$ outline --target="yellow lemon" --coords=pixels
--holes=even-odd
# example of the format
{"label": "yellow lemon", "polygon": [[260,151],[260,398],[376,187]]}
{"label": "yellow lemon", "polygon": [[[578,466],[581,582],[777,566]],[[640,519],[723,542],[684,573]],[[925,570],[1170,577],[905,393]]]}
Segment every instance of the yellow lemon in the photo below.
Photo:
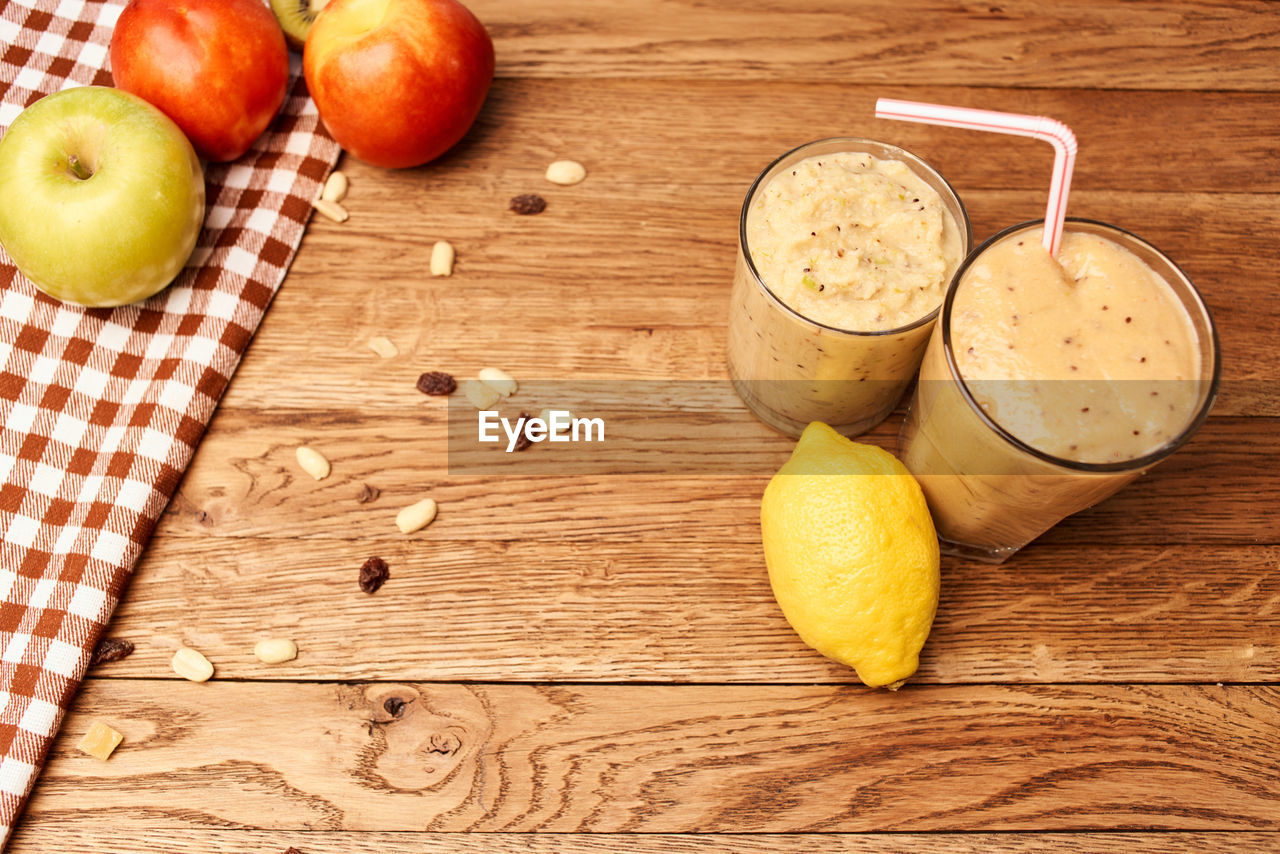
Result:
{"label": "yellow lemon", "polygon": [[761,519],[764,552],[774,595],[788,621],[804,641],[825,656],[853,667],[866,685],[896,687],[917,670],[919,653],[929,634],[939,598],[939,551],[935,530],[919,485],[899,460],[877,447],[853,442],[821,422],[808,425],[789,460],[771,480],[762,498]]}

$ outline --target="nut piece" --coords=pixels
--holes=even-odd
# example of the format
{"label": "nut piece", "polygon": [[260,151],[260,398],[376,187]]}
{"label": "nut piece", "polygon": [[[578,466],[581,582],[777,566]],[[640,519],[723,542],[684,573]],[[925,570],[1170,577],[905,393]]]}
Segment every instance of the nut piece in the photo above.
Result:
{"label": "nut piece", "polygon": [[131,641],[117,638],[105,638],[100,640],[91,656],[90,667],[123,659],[134,652],[135,646]]}
{"label": "nut piece", "polygon": [[308,446],[301,446],[296,449],[296,456],[298,463],[303,470],[317,481],[325,478],[331,473],[331,463],[321,454]]}
{"label": "nut piece", "polygon": [[480,410],[488,410],[502,398],[502,394],[487,384],[477,380],[467,380],[461,385],[464,395],[470,403]]}
{"label": "nut piece", "polygon": [[399,354],[398,347],[386,337],[378,336],[369,339],[368,344],[369,348],[382,358],[387,359],[393,358]]}
{"label": "nut piece", "polygon": [[380,496],[380,489],[365,482],[362,487],[361,491],[357,497],[357,503],[364,504],[374,501]]}
{"label": "nut piece", "polygon": [[437,504],[433,499],[427,498],[402,509],[397,515],[395,522],[397,527],[402,534],[409,534],[417,531],[429,525],[437,515]]}
{"label": "nut piece", "polygon": [[457,388],[457,383],[453,376],[447,373],[439,371],[432,371],[421,374],[416,383],[417,389],[425,394],[433,396],[446,396],[452,394]]}
{"label": "nut piece", "polygon": [[563,160],[554,162],[548,166],[545,175],[546,180],[553,183],[563,185],[573,185],[581,182],[586,176],[586,169],[581,163],[571,160]]}
{"label": "nut piece", "polygon": [[540,196],[536,194],[524,194],[513,197],[510,201],[509,206],[510,210],[519,215],[531,215],[538,214],[544,211],[546,207],[546,201]]}
{"label": "nut piece", "polygon": [[454,247],[448,241],[439,241],[434,244],[430,260],[430,271],[432,276],[451,276],[455,257]]}
{"label": "nut piece", "polygon": [[182,647],[177,650],[172,658],[171,665],[176,673],[186,679],[195,682],[205,682],[213,675],[214,669],[209,660],[198,651],[188,647]]}
{"label": "nut piece", "polygon": [[107,760],[123,739],[123,735],[101,721],[95,721],[90,727],[76,747],[81,751],[100,760]]}
{"label": "nut piece", "polygon": [[256,643],[254,649],[254,655],[262,662],[268,664],[276,664],[294,660],[297,656],[298,650],[295,642],[291,640],[278,638],[262,640]]}
{"label": "nut piece", "polygon": [[479,370],[478,377],[479,381],[505,397],[509,397],[517,391],[518,385],[515,379],[508,373],[500,369],[490,367]]}
{"label": "nut piece", "polygon": [[525,450],[535,444],[529,437],[525,428],[528,422],[533,417],[528,413],[523,411],[518,415],[517,428],[519,431],[517,438],[513,445],[512,450],[518,452]]}
{"label": "nut piece", "polygon": [[326,181],[321,194],[321,200],[337,203],[344,199],[347,193],[349,182],[346,175],[340,171],[333,171]]}
{"label": "nut piece", "polygon": [[554,434],[557,435],[567,435],[573,418],[572,413],[568,410],[556,407],[544,408],[539,414],[539,418],[547,425],[547,436],[549,440],[552,434],[552,412],[558,412],[565,414],[559,423],[564,426],[564,432]]}
{"label": "nut piece", "polygon": [[322,198],[314,201],[313,206],[317,211],[332,221],[339,223],[344,223],[348,218],[348,212],[337,202]]}
{"label": "nut piece", "polygon": [[389,566],[381,557],[373,556],[366,560],[360,569],[358,583],[362,591],[371,594],[376,592],[385,582],[389,577]]}

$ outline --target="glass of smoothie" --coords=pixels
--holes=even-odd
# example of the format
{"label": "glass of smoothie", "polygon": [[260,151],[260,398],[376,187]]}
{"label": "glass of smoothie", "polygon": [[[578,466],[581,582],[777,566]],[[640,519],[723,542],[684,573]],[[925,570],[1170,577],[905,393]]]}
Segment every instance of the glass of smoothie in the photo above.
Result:
{"label": "glass of smoothie", "polygon": [[900,455],[926,495],[944,552],[999,563],[1065,517],[1106,498],[1185,444],[1206,419],[1217,392],[1220,363],[1217,335],[1209,311],[1191,281],[1167,256],[1135,235],[1098,221],[1068,218],[1056,261],[1043,246],[1041,222],[1024,223],[1004,230],[984,243],[962,264],[945,299],[900,436]]}
{"label": "glass of smoothie", "polygon": [[955,191],[940,174],[917,156],[887,143],[855,138],[833,138],[805,144],[783,155],[763,171],[747,192],[740,217],[739,244],[728,328],[728,372],[739,395],[759,418],[779,431],[797,437],[811,421],[823,421],[848,436],[864,432],[888,416],[915,375],[948,282],[974,242],[968,214]]}

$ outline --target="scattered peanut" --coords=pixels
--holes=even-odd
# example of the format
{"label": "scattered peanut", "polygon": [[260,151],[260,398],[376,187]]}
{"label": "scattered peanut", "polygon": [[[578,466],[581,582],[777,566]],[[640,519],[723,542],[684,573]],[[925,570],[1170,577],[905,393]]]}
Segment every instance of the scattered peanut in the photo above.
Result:
{"label": "scattered peanut", "polygon": [[478,372],[478,380],[504,397],[509,397],[517,391],[519,385],[512,376],[503,370],[495,368],[484,368]]}
{"label": "scattered peanut", "polygon": [[448,241],[439,241],[434,244],[430,259],[430,271],[432,276],[451,276],[455,257],[454,247]]}
{"label": "scattered peanut", "polygon": [[313,207],[320,213],[332,221],[339,223],[345,222],[348,218],[348,213],[339,203],[322,198],[313,201]]}
{"label": "scattered peanut", "polygon": [[546,170],[545,177],[549,182],[562,185],[573,185],[581,182],[586,176],[586,169],[581,163],[571,160],[562,160],[551,163]]}
{"label": "scattered peanut", "polygon": [[262,662],[268,664],[277,664],[293,660],[297,657],[298,651],[296,643],[288,639],[275,638],[258,641],[254,648],[254,655]]}
{"label": "scattered peanut", "polygon": [[415,532],[429,525],[434,519],[437,513],[437,503],[432,499],[428,498],[404,508],[397,514],[396,525],[402,534],[409,534]]}
{"label": "scattered peanut", "polygon": [[380,336],[369,339],[368,344],[369,348],[382,358],[389,359],[396,357],[399,353],[398,348],[390,339]]}
{"label": "scattered peanut", "polygon": [[77,748],[81,751],[100,760],[106,760],[110,757],[114,750],[123,741],[123,736],[108,725],[101,721],[95,721],[79,742]]}
{"label": "scattered peanut", "polygon": [[501,399],[502,394],[488,385],[478,380],[465,380],[462,385],[464,395],[470,403],[480,410],[488,410]]}
{"label": "scattered peanut", "polygon": [[296,449],[297,462],[303,470],[317,481],[325,478],[331,473],[331,463],[321,454],[308,446],[301,446]]}
{"label": "scattered peanut", "polygon": [[214,669],[209,660],[198,651],[188,647],[181,647],[175,653],[171,662],[172,669],[180,676],[194,682],[205,682],[213,675]]}
{"label": "scattered peanut", "polygon": [[349,182],[346,175],[340,171],[333,171],[326,181],[321,194],[321,199],[335,203],[340,202],[344,199],[347,193]]}
{"label": "scattered peanut", "polygon": [[539,413],[539,417],[547,426],[548,434],[550,436],[552,420],[552,411],[562,413],[562,416],[558,424],[563,425],[567,422],[571,423],[573,417],[571,412],[562,408],[545,408]]}

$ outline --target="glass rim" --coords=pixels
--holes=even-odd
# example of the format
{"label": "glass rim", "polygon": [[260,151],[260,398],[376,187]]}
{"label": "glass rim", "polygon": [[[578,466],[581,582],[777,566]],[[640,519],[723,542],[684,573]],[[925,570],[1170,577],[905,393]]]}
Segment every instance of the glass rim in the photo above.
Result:
{"label": "glass rim", "polygon": [[746,223],[751,202],[767,176],[781,163],[801,151],[821,145],[839,143],[854,146],[870,144],[901,156],[903,161],[920,167],[940,183],[955,201],[963,218],[963,223],[957,223],[961,234],[963,256],[957,271],[963,266],[964,260],[972,251],[974,240],[969,214],[960,196],[948,180],[930,164],[917,155],[890,143],[861,137],[828,137],[805,143],[788,150],[768,164],[750,185],[740,211],[739,236],[739,251],[755,283],[775,305],[803,323],[841,335],[875,337],[899,334],[917,329],[938,318],[943,302],[926,314],[908,324],[886,330],[852,330],[817,321],[799,312],[781,300],[763,280],[752,259],[746,234]]}
{"label": "glass rim", "polygon": [[1196,412],[1175,436],[1155,449],[1141,456],[1115,462],[1095,463],[1064,459],[1031,446],[1008,431],[986,413],[977,402],[971,390],[959,371],[952,345],[950,324],[953,306],[963,275],[977,258],[998,241],[1021,231],[1044,225],[1043,219],[1030,220],[1007,227],[985,240],[970,253],[958,267],[949,285],[941,307],[941,327],[943,350],[949,370],[969,408],[1001,439],[1038,460],[1076,472],[1099,473],[1129,472],[1146,468],[1166,458],[1189,441],[1207,419],[1219,391],[1221,368],[1220,342],[1216,326],[1209,308],[1202,295],[1185,271],[1160,249],[1136,234],[1113,224],[1083,217],[1065,217],[1065,226],[1076,223],[1099,227],[1124,236],[1144,246],[1168,265],[1193,297],[1208,327],[1213,366],[1204,399]]}

